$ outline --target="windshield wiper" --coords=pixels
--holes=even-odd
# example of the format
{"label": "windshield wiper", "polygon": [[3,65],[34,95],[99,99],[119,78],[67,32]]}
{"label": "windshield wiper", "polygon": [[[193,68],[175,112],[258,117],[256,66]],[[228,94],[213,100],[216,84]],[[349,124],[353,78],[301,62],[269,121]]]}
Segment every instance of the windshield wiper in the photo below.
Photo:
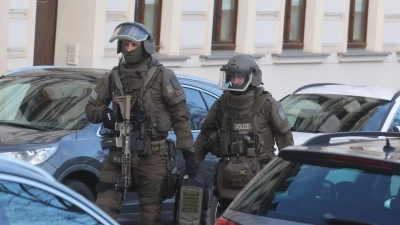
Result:
{"label": "windshield wiper", "polygon": [[5,125],[7,125],[17,127],[27,128],[43,131],[48,131],[51,129],[42,126],[30,124],[24,124],[16,123],[1,121],[0,124]]}
{"label": "windshield wiper", "polygon": [[324,215],[324,219],[327,225],[378,225],[375,223],[366,222],[362,221],[358,221],[350,219],[342,218],[337,218],[331,214],[329,213],[328,213]]}

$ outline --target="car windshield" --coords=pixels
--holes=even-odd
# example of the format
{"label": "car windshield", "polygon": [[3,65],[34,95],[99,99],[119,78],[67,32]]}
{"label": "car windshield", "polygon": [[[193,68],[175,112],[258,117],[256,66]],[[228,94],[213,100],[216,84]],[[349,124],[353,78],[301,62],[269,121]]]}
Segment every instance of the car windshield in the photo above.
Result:
{"label": "car windshield", "polygon": [[391,101],[363,97],[336,95],[300,94],[294,94],[282,100],[282,104],[287,115],[292,131],[300,132],[321,133],[343,132],[354,131],[380,131],[389,112],[393,104]]}
{"label": "car windshield", "polygon": [[96,85],[86,80],[57,78],[50,76],[39,76],[37,77],[3,77],[0,81],[0,124],[4,124],[12,126],[23,127],[41,130],[53,129],[58,130],[75,130],[84,128],[88,122],[85,113],[85,107],[92,89]]}
{"label": "car windshield", "polygon": [[301,163],[280,158],[269,166],[268,172],[264,172],[240,198],[236,203],[231,206],[233,210],[256,215],[312,224],[327,224],[324,218],[328,214],[346,221],[367,221],[379,224],[397,224],[400,211],[400,198],[399,194],[400,176],[392,174],[385,169],[379,170],[374,167],[373,171],[340,166],[331,166]]}

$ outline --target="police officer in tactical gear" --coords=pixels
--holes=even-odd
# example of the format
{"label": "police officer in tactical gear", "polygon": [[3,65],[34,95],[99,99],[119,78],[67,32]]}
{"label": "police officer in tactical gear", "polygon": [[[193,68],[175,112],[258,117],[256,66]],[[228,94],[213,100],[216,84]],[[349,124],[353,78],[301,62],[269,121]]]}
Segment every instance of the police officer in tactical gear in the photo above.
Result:
{"label": "police officer in tactical gear", "polygon": [[[89,120],[93,123],[103,123],[105,127],[113,131],[117,137],[121,129],[120,124],[124,118],[120,106],[116,102],[117,97],[131,95],[130,122],[132,128],[139,127],[137,136],[131,136],[137,138],[132,146],[136,151],[138,157],[136,166],[132,166],[131,172],[132,176],[132,185],[129,190],[137,192],[140,198],[140,224],[161,224],[161,209],[162,201],[173,196],[176,183],[168,181],[172,167],[170,158],[176,156],[175,143],[167,138],[169,129],[173,128],[177,138],[177,149],[181,149],[185,159],[188,170],[191,174],[199,167],[194,160],[193,138],[188,120],[190,115],[186,102],[186,96],[184,91],[173,71],[165,68],[159,62],[152,58],[151,54],[155,53],[155,39],[144,24],[127,22],[121,24],[116,27],[110,41],[118,40],[117,53],[122,52],[124,60],[120,61],[118,65],[102,77],[93,91],[86,107],[86,113]],[[122,172],[121,159],[123,151],[117,147],[110,147],[108,157],[101,170],[96,205],[116,219],[121,208],[123,197],[123,188],[119,187]],[[112,100],[112,109],[108,108]]]}
{"label": "police officer in tactical gear", "polygon": [[215,166],[216,174],[214,186],[214,194],[224,211],[241,190],[256,174],[266,164],[275,156],[274,151],[275,141],[279,149],[293,144],[293,137],[284,111],[280,103],[273,98],[271,94],[262,87],[261,71],[253,58],[248,55],[235,55],[220,70],[221,75],[219,85],[225,91],[211,108],[201,127],[201,131],[194,144],[195,150],[195,161],[199,164],[203,161],[208,151],[221,159]]}

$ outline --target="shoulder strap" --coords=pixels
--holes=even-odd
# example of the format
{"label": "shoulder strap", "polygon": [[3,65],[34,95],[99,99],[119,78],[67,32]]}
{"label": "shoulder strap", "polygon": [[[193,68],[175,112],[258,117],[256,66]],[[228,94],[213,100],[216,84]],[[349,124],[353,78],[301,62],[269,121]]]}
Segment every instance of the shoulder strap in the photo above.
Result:
{"label": "shoulder strap", "polygon": [[[143,87],[147,87],[147,83],[148,85],[150,80],[152,80],[152,82],[155,78],[154,74],[155,75],[157,70],[160,70],[160,67],[154,64],[150,67],[150,68],[147,73],[147,75],[144,81],[143,86]],[[152,83],[151,81],[150,85]]]}
{"label": "shoulder strap", "polygon": [[114,67],[113,70],[113,74],[115,82],[116,85],[120,92],[121,96],[122,96],[126,95],[124,94],[122,82],[120,78],[119,73],[118,67]]}

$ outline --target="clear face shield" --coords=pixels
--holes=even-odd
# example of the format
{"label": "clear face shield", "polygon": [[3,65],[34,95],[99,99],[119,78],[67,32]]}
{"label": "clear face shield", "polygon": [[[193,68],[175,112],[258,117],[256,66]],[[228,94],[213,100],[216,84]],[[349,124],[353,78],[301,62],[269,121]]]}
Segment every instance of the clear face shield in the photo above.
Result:
{"label": "clear face shield", "polygon": [[220,74],[219,87],[224,90],[239,91],[245,91],[251,82],[252,78],[251,73],[252,75],[252,71],[248,70],[233,69],[229,69],[221,68],[220,70]]}
{"label": "clear face shield", "polygon": [[113,35],[109,41],[112,42],[117,39],[126,40],[134,42],[141,42],[147,40],[148,36],[149,36],[147,32],[140,27],[135,25],[136,24],[120,24],[114,31]]}

